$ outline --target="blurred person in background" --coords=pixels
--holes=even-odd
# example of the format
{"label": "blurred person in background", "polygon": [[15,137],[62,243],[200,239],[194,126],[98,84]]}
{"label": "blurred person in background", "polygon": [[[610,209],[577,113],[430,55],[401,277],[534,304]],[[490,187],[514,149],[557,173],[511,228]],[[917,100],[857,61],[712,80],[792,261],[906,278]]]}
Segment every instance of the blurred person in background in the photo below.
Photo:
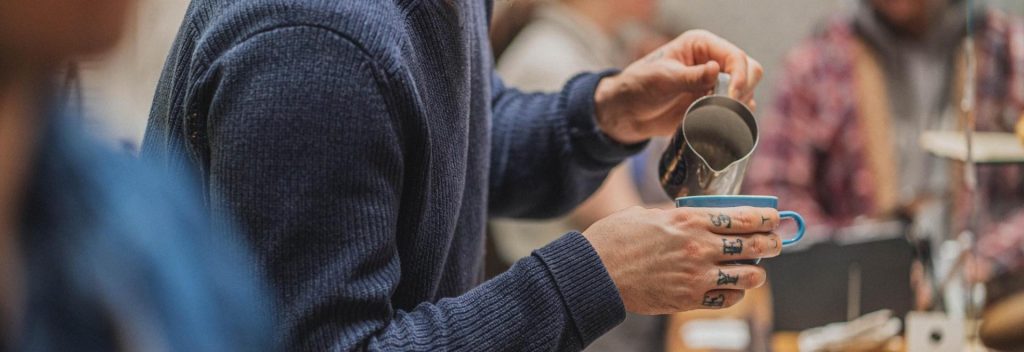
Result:
{"label": "blurred person in background", "polygon": [[[553,92],[559,89],[578,72],[604,70],[622,67],[652,50],[666,39],[645,26],[653,20],[656,0],[628,2],[604,0],[593,1],[577,0],[542,2],[531,22],[520,33],[497,62],[496,70],[503,80],[524,90]],[[491,222],[500,254],[505,261],[511,263],[556,238],[555,234],[573,229],[584,229],[596,220],[629,206],[670,201],[657,184],[656,176],[650,175],[647,192],[639,192],[633,176],[633,165],[628,161],[611,171],[600,188],[568,216],[554,220],[524,220],[496,219]]]}
{"label": "blurred person in background", "polygon": [[[960,108],[965,72],[963,45],[967,32],[967,10],[962,0],[860,0],[854,12],[830,18],[822,29],[790,52],[774,104],[765,117],[758,151],[747,174],[746,193],[779,195],[782,208],[797,210],[817,228],[839,228],[867,220],[902,219],[914,223],[913,231],[936,242],[962,232],[966,226],[969,196],[964,187],[962,166],[930,155],[918,145],[919,136],[926,130],[962,130],[965,119]],[[1024,22],[980,5],[971,10],[977,58],[976,102],[977,130],[1009,132],[1024,106]],[[967,270],[972,280],[983,281],[1008,270],[1019,268],[1024,258],[1024,195],[1021,166],[979,166],[981,202],[977,270]],[[920,293],[929,284],[918,284],[920,306],[930,300]]]}
{"label": "blurred person in background", "polygon": [[247,255],[231,238],[214,236],[194,190],[181,184],[176,175],[156,170],[126,156],[108,150],[82,133],[81,118],[62,109],[52,80],[62,63],[75,56],[99,53],[115,44],[132,0],[6,0],[0,3],[0,188],[0,351],[260,351],[273,349],[271,315],[263,308],[268,303],[245,264]]}
{"label": "blurred person in background", "polygon": [[[616,0],[557,0],[536,3],[532,19],[511,42],[499,58],[495,68],[504,81],[523,90],[557,92],[567,81],[580,72],[622,68],[630,62],[649,53],[667,40],[651,28],[657,8],[657,0],[620,1]],[[627,207],[646,204],[671,207],[670,201],[657,183],[656,165],[642,162],[646,160],[656,161],[658,157],[646,158],[650,151],[664,147],[663,143],[651,143],[645,151],[612,170],[599,189],[566,217],[550,220],[491,219],[489,231],[497,252],[488,255],[497,255],[506,266],[557,239],[561,234],[574,229],[585,229],[595,221]],[[623,323],[594,342],[586,351],[652,351],[661,349],[662,334],[660,317],[629,314]],[[528,5],[513,3],[512,7]]]}
{"label": "blurred person in background", "polygon": [[518,35],[533,19],[533,15],[538,7],[546,3],[548,0],[530,0],[528,1],[503,1],[495,3],[491,20],[488,32],[488,36],[491,43],[492,51],[495,58],[500,58],[511,43]]}

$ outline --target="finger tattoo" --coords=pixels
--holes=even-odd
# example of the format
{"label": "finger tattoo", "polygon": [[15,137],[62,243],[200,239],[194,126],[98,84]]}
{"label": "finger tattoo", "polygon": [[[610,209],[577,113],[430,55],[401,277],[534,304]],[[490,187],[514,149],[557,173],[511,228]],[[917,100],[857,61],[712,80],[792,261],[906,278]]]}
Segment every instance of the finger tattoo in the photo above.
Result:
{"label": "finger tattoo", "polygon": [[708,214],[711,220],[712,224],[716,227],[720,227],[731,228],[731,217],[727,215],[723,214],[718,214],[717,216],[710,214]]}
{"label": "finger tattoo", "polygon": [[770,220],[770,218],[762,216],[761,217],[761,224],[764,225]]}
{"label": "finger tattoo", "polygon": [[703,297],[702,305],[706,307],[723,307],[725,302],[725,294],[720,294],[716,296],[712,296],[708,294]]}
{"label": "finger tattoo", "polygon": [[737,239],[734,241],[729,241],[726,239],[722,239],[723,245],[723,254],[730,255],[737,255],[742,253],[743,245],[742,239]]}
{"label": "finger tattoo", "polygon": [[721,270],[719,270],[718,273],[717,285],[738,285],[739,275],[735,275],[729,276],[731,275],[726,274]]}

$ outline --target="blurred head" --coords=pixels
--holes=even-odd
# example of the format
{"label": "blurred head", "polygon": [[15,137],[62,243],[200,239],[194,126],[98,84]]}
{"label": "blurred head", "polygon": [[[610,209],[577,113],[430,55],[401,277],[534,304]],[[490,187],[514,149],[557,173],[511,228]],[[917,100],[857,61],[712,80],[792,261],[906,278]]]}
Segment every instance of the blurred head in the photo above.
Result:
{"label": "blurred head", "polygon": [[0,6],[0,70],[4,70],[4,65],[17,65],[54,64],[73,56],[94,54],[112,47],[120,37],[130,6],[135,0],[1,0]]}
{"label": "blurred head", "polygon": [[935,13],[945,4],[950,2],[950,0],[868,0],[872,6],[885,21],[898,30],[905,32],[919,34],[927,30],[930,21]]}
{"label": "blurred head", "polygon": [[657,7],[657,0],[630,0],[626,1],[618,0],[605,0],[601,2],[608,3],[608,6],[614,7],[615,11],[625,17],[635,21],[650,22],[654,20]]}
{"label": "blurred head", "polygon": [[657,7],[657,0],[562,0],[562,2],[583,12],[588,14],[603,25],[610,26],[616,26],[631,22],[643,22],[647,23],[654,20]]}

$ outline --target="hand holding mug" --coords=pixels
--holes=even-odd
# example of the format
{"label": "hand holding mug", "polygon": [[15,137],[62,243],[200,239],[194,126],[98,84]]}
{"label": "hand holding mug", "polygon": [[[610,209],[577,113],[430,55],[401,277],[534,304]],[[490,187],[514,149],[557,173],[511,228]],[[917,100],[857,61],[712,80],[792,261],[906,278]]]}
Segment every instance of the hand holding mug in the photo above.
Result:
{"label": "hand holding mug", "polygon": [[773,232],[779,224],[779,212],[771,208],[737,207],[729,208],[680,208],[664,210],[634,207],[614,214],[595,223],[583,233],[600,257],[616,286],[628,311],[641,314],[666,314],[695,309],[718,309],[732,306],[742,298],[745,290],[760,287],[767,279],[763,268],[753,265],[735,265],[728,262],[778,256],[782,248],[782,239]]}
{"label": "hand holding mug", "polygon": [[[701,196],[695,196],[681,197],[676,199],[676,207],[718,208],[739,207],[745,206],[778,209],[778,198],[774,196],[740,195],[705,195]],[[782,219],[791,219],[797,224],[797,232],[790,238],[782,241],[781,246],[787,246],[795,244],[803,238],[806,230],[805,222],[801,215],[793,211],[779,211],[778,216]]]}

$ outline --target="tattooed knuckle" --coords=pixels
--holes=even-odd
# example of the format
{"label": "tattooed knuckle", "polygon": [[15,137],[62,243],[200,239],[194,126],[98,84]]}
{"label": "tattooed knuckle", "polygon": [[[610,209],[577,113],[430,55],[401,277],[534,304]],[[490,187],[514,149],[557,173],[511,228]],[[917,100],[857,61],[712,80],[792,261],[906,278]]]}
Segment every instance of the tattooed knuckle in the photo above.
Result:
{"label": "tattooed knuckle", "polygon": [[716,308],[722,309],[731,307],[735,302],[734,295],[730,294],[722,294],[723,298],[721,304]]}
{"label": "tattooed knuckle", "polygon": [[723,238],[722,241],[722,253],[725,255],[738,255],[742,253],[744,245],[743,239],[738,238],[734,240],[730,240]]}
{"label": "tattooed knuckle", "polygon": [[733,228],[735,220],[730,216],[726,214],[722,213],[716,214],[707,214],[707,215],[712,227],[721,228]]}
{"label": "tattooed knuckle", "polygon": [[729,299],[725,293],[712,292],[708,292],[702,297],[701,304],[703,307],[708,308],[715,309],[724,307],[726,303]]}
{"label": "tattooed knuckle", "polygon": [[740,275],[730,275],[719,268],[717,276],[716,281],[717,286],[737,285],[740,279]]}

